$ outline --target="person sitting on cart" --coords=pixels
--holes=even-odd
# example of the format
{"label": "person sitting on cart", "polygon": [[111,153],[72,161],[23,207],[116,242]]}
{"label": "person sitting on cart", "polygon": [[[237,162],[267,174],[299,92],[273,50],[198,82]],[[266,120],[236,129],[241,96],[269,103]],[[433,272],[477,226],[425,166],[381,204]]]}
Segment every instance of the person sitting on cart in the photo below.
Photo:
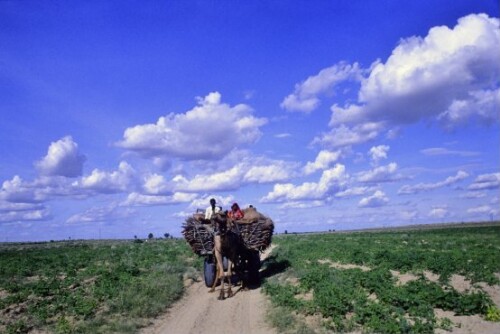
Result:
{"label": "person sitting on cart", "polygon": [[205,214],[205,220],[209,222],[213,217],[213,216],[221,211],[221,207],[217,206],[216,205],[216,200],[213,198],[211,198],[210,201],[210,206],[206,209]]}
{"label": "person sitting on cart", "polygon": [[235,220],[239,220],[243,218],[244,217],[244,213],[243,212],[240,208],[238,204],[238,203],[235,202],[231,207],[231,211],[229,211],[228,216],[230,219]]}

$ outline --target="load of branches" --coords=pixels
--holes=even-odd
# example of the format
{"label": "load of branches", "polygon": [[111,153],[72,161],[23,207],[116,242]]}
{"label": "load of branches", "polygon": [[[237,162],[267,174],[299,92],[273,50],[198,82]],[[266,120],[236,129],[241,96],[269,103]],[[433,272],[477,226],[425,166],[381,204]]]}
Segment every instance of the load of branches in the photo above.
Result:
{"label": "load of branches", "polygon": [[[249,208],[244,210],[244,218],[239,220],[233,221],[232,230],[236,233],[240,235],[247,249],[252,250],[263,251],[271,244],[272,236],[274,229],[274,224],[271,219],[261,214],[254,208]],[[182,234],[195,253],[199,255],[207,254],[213,252],[214,242],[214,234],[213,225],[204,221],[203,216],[195,213],[192,217],[188,217],[183,225]]]}

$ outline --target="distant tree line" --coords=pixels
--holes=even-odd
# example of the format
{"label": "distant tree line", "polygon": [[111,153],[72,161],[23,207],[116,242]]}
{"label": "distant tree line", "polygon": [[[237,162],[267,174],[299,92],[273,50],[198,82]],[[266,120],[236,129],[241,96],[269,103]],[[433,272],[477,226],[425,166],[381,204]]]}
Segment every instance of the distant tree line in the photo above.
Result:
{"label": "distant tree line", "polygon": [[[136,235],[134,235],[134,242],[138,243],[142,243],[144,241],[141,239],[137,237],[139,236]],[[173,236],[169,233],[164,233],[163,236],[166,239],[173,239]],[[147,237],[147,240],[151,240],[155,238],[153,233],[150,232]],[[158,238],[161,239],[161,238],[162,237]]]}

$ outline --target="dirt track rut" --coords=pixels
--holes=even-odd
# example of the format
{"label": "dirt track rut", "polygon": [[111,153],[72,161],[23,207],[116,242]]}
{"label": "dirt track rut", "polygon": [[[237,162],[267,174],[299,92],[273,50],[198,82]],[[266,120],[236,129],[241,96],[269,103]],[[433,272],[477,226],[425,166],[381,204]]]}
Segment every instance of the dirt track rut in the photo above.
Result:
{"label": "dirt track rut", "polygon": [[[213,293],[208,293],[208,289],[203,282],[196,282],[188,288],[185,297],[178,302],[164,315],[156,319],[152,325],[140,332],[146,334],[197,334],[206,333],[231,334],[235,333],[248,334],[273,334],[277,332],[265,323],[265,313],[269,307],[269,303],[261,292],[260,288],[244,291],[238,291],[239,287],[232,290],[237,292],[234,296],[221,301],[217,300],[220,287]],[[260,257],[264,259],[267,255],[268,251]]]}

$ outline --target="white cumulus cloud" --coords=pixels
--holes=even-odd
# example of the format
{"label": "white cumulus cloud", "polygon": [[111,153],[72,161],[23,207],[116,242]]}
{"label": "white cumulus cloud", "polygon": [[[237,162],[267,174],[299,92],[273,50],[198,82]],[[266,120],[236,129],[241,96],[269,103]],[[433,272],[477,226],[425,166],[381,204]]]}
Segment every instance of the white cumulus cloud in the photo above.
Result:
{"label": "white cumulus cloud", "polygon": [[387,152],[389,151],[390,147],[386,145],[379,145],[371,148],[368,152],[371,158],[373,163],[376,165],[378,164],[380,160],[388,158],[387,157]]}
{"label": "white cumulus cloud", "polygon": [[353,187],[339,192],[335,194],[335,197],[344,198],[344,197],[348,197],[361,196],[366,194],[375,190],[375,188],[373,187],[359,186],[357,187]]}
{"label": "white cumulus cloud", "polygon": [[279,202],[305,200],[316,200],[323,199],[329,195],[337,191],[345,184],[347,176],[344,165],[340,164],[336,164],[333,168],[328,169],[323,172],[318,182],[305,182],[302,184],[297,186],[291,183],[287,183],[283,184],[279,183],[274,185],[273,190],[261,199],[262,202]]}
{"label": "white cumulus cloud", "polygon": [[454,176],[447,177],[445,180],[434,183],[421,183],[414,185],[404,185],[399,189],[398,194],[413,194],[436,189],[451,185],[463,180],[469,176],[468,172],[462,171],[458,171],[456,175]]}
{"label": "white cumulus cloud", "polygon": [[95,191],[101,193],[114,193],[127,191],[134,180],[136,172],[127,162],[122,161],[116,171],[110,172],[102,171],[98,169],[94,169],[90,175],[82,177],[80,181],[75,182],[75,186],[79,188]]}
{"label": "white cumulus cloud", "polygon": [[297,163],[291,163],[281,160],[276,160],[258,157],[249,156],[241,158],[239,163],[229,168],[222,170],[209,173],[199,173],[192,177],[185,176],[180,174],[175,176],[170,182],[161,181],[162,186],[166,189],[170,186],[174,191],[187,192],[209,192],[235,190],[245,185],[256,183],[260,184],[284,181],[288,179],[295,174]]}
{"label": "white cumulus cloud", "polygon": [[19,211],[29,211],[45,209],[43,205],[39,203],[15,203],[3,201],[0,201],[0,212]]}
{"label": "white cumulus cloud", "polygon": [[449,210],[445,207],[435,207],[430,210],[428,214],[430,217],[437,218],[441,219],[446,217],[449,216]]}
{"label": "white cumulus cloud", "polygon": [[32,183],[24,181],[20,176],[16,175],[10,180],[4,181],[0,190],[0,199],[8,202],[17,203],[33,203],[40,202],[46,199],[46,194],[38,187],[37,187]]}
{"label": "white cumulus cloud", "polygon": [[28,210],[18,211],[14,211],[0,212],[0,222],[4,222],[29,221],[42,221],[51,219],[52,217],[48,209],[44,208],[42,209]]}
{"label": "white cumulus cloud", "polygon": [[147,194],[158,195],[170,193],[172,192],[173,185],[165,179],[166,178],[162,175],[157,174],[153,173],[155,174],[145,175],[144,180],[143,189]]}
{"label": "white cumulus cloud", "polygon": [[107,222],[114,221],[126,220],[137,213],[131,208],[124,208],[114,203],[112,203],[107,206],[99,207],[93,207],[81,213],[75,214],[68,218],[66,222],[71,224],[82,223]]}
{"label": "white cumulus cloud", "polygon": [[155,158],[162,157],[168,157],[186,160],[213,160],[222,158],[231,151],[241,145],[253,143],[259,139],[261,135],[259,128],[268,121],[264,118],[258,118],[254,116],[251,108],[243,103],[233,106],[221,102],[221,93],[213,92],[204,97],[198,99],[198,105],[185,113],[179,114],[171,114],[159,118],[155,124],[138,125],[125,130],[124,137],[118,145],[130,151],[136,152],[142,156]]}
{"label": "white cumulus cloud", "polygon": [[384,128],[384,124],[380,122],[368,122],[350,127],[343,125],[336,126],[329,131],[318,136],[313,139],[312,144],[318,144],[322,146],[335,148],[360,144],[370,140],[375,139]]}
{"label": "white cumulus cloud", "polygon": [[468,190],[472,190],[474,191],[481,190],[485,190],[496,189],[500,187],[500,173],[491,173],[489,174],[484,174],[477,176],[473,183],[468,186]]}
{"label": "white cumulus cloud", "polygon": [[9,202],[0,199],[0,222],[32,221],[38,221],[47,220],[52,218],[50,213],[48,209],[41,203],[25,203]]}
{"label": "white cumulus cloud", "polygon": [[[495,98],[489,97],[497,95],[495,85],[498,81],[500,66],[497,57],[500,51],[500,37],[499,20],[483,14],[473,14],[461,18],[453,29],[443,26],[431,28],[425,37],[413,37],[402,40],[385,63],[380,62],[373,65],[369,76],[362,83],[359,93],[359,104],[334,109],[332,121],[339,124],[386,120],[396,124],[414,123],[424,118],[439,118],[457,103],[467,102],[476,105],[480,99],[483,111],[475,111],[477,117],[498,119],[498,115],[481,114],[486,109],[494,109]],[[448,121],[453,122],[456,120],[448,117]]]}
{"label": "white cumulus cloud", "polygon": [[188,203],[195,199],[197,196],[196,194],[186,193],[175,193],[172,195],[167,196],[161,195],[147,195],[134,192],[128,195],[126,200],[121,204],[124,206],[146,206],[165,205],[181,203]]}
{"label": "white cumulus cloud", "polygon": [[247,166],[247,171],[243,176],[243,180],[247,183],[268,183],[282,181],[287,179],[291,176],[292,172],[289,165],[283,161],[276,161],[271,164],[267,165]]}
{"label": "white cumulus cloud", "polygon": [[487,196],[486,193],[487,192],[479,191],[470,191],[466,193],[459,196],[461,198],[474,199],[483,198]]}
{"label": "white cumulus cloud", "polygon": [[466,98],[454,100],[450,105],[447,110],[441,113],[437,118],[444,123],[445,127],[452,128],[458,125],[464,124],[471,119],[476,119],[481,122],[488,124],[498,121],[499,117],[498,107],[500,106],[500,89],[494,90],[483,90],[471,91]]}
{"label": "white cumulus cloud", "polygon": [[304,173],[307,175],[311,174],[319,170],[323,170],[329,168],[332,164],[338,160],[341,154],[341,150],[335,151],[322,150],[318,154],[314,162],[308,162],[304,168]]}
{"label": "white cumulus cloud", "polygon": [[401,211],[399,215],[403,220],[413,220],[417,219],[419,215],[418,211],[414,210],[404,210],[406,211]]}
{"label": "white cumulus cloud", "polygon": [[[423,37],[415,36],[402,39],[385,62],[377,61],[373,63],[366,76],[362,79],[356,103],[335,104],[331,107],[332,115],[330,123],[331,130],[314,139],[313,143],[318,143],[328,147],[338,147],[362,143],[373,139],[385,131],[391,132],[402,125],[416,123],[422,120],[428,120],[442,124],[446,128],[451,128],[465,124],[498,122],[500,118],[498,107],[500,103],[500,63],[497,58],[500,53],[500,22],[498,18],[491,18],[484,14],[472,14],[459,19],[455,27],[438,26],[430,29],[427,35]],[[290,106],[296,105],[298,110],[309,111],[315,108],[320,102],[318,95],[301,94],[301,86],[297,85],[295,93],[291,95]],[[365,124],[372,124],[370,131],[366,128]]]}
{"label": "white cumulus cloud", "polygon": [[[223,196],[211,194],[200,197],[196,198],[192,200],[188,208],[190,209],[191,215],[193,210],[200,209],[204,211],[210,204],[209,202],[212,197],[216,200],[216,205],[224,208],[222,209],[227,209],[237,200],[232,196]],[[240,202],[240,207],[242,207],[241,204]]]}
{"label": "white cumulus cloud", "polygon": [[284,203],[279,206],[280,209],[309,209],[324,206],[325,202],[321,200],[315,200],[311,201],[296,201],[288,202]]}
{"label": "white cumulus cloud", "polygon": [[483,206],[472,207],[474,208],[469,208],[467,211],[467,213],[474,214],[494,214],[499,211],[493,209],[488,205],[481,205]]}
{"label": "white cumulus cloud", "polygon": [[190,179],[186,178],[185,176],[179,175],[173,178],[174,189],[178,191],[185,192],[217,191],[228,190],[235,190],[242,184],[242,172],[240,166],[235,166],[225,171],[209,174],[199,174]]}
{"label": "white cumulus cloud", "polygon": [[52,142],[48,149],[47,155],[39,161],[36,162],[35,165],[42,175],[55,176],[76,177],[82,175],[83,165],[86,159],[85,156],[79,153],[78,144],[74,142],[71,136],[67,136],[55,142]]}
{"label": "white cumulus cloud", "polygon": [[336,85],[347,80],[360,80],[362,71],[357,63],[351,65],[344,62],[341,62],[328,68],[322,69],[318,74],[311,76],[301,83],[295,85],[294,93],[289,95],[282,101],[281,106],[284,109],[290,111],[306,112],[307,113],[312,111],[318,107],[320,103],[319,95],[333,91]]}
{"label": "white cumulus cloud", "polygon": [[479,152],[467,151],[454,150],[450,150],[446,148],[439,147],[435,147],[433,148],[429,148],[421,150],[420,152],[425,155],[430,156],[439,156],[443,155],[456,156],[467,157],[480,155],[480,153]]}
{"label": "white cumulus cloud", "polygon": [[398,166],[394,162],[384,166],[380,166],[368,171],[361,172],[357,174],[357,181],[365,183],[371,183],[390,182],[399,180],[403,178],[401,175],[397,173]]}
{"label": "white cumulus cloud", "polygon": [[383,191],[377,190],[373,195],[363,198],[359,201],[358,206],[363,208],[374,207],[380,207],[386,205],[389,201],[389,200]]}

